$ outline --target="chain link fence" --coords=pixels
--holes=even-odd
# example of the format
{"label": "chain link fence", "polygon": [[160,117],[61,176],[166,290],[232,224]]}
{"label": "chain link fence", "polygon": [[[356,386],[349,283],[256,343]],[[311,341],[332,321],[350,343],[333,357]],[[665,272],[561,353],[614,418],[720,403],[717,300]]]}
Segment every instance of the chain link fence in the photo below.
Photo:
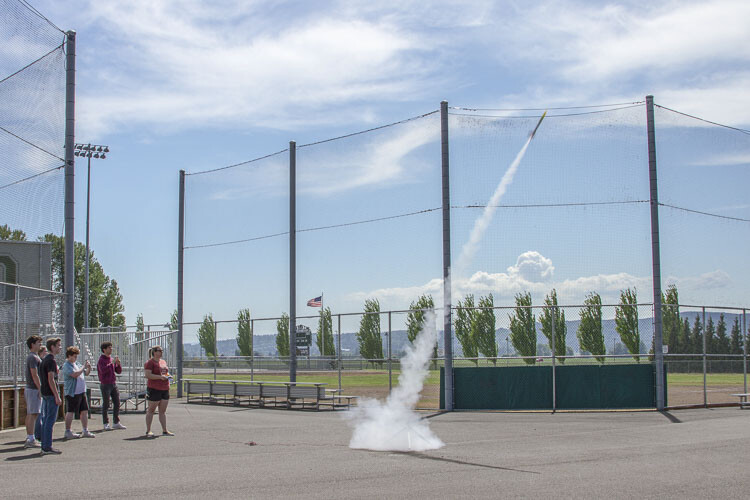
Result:
{"label": "chain link fence", "polygon": [[[471,346],[472,341],[454,339],[454,367],[499,367],[649,364],[653,362],[653,304],[605,304],[600,306],[583,305],[548,307],[543,306],[476,308],[462,310],[476,320],[471,334],[475,344],[482,335],[492,340],[483,344],[495,354],[486,355]],[[745,309],[665,305],[665,326],[666,352],[668,406],[672,407],[738,403],[733,393],[747,392],[747,332]],[[407,316],[419,311],[385,311],[367,315],[360,313],[332,314],[332,338],[335,349],[333,355],[321,356],[319,349],[319,317],[301,317],[298,324],[311,330],[310,342],[300,344],[297,361],[298,381],[323,383],[346,394],[384,399],[397,384],[400,371],[399,359],[410,342],[406,328]],[[226,349],[218,348],[216,356],[206,356],[200,348],[185,356],[184,377],[223,380],[275,382],[289,380],[289,357],[268,354],[269,346],[276,346],[277,323],[285,318],[263,318],[252,321],[253,356],[239,356],[231,352],[230,334],[237,333],[235,321],[214,321],[217,333],[222,330]],[[417,407],[437,409],[440,401],[440,369],[444,367],[442,336],[440,334],[435,354],[428,364],[429,372]],[[374,323],[378,328],[382,354],[378,357],[362,356],[357,336],[365,316],[377,317]],[[551,336],[551,323],[545,325],[540,318],[559,313],[558,330]],[[521,332],[514,324],[525,311],[531,319],[531,327]],[[480,315],[494,317],[494,324],[482,330],[475,318]],[[533,353],[523,352],[528,346],[523,335],[532,340]],[[464,355],[463,348],[474,352],[473,356]],[[202,323],[193,323],[186,326],[199,328]],[[557,355],[553,357],[552,338]],[[458,317],[460,309],[455,309],[454,318]],[[678,311],[671,317],[666,311]],[[462,328],[454,323],[454,332]]]}

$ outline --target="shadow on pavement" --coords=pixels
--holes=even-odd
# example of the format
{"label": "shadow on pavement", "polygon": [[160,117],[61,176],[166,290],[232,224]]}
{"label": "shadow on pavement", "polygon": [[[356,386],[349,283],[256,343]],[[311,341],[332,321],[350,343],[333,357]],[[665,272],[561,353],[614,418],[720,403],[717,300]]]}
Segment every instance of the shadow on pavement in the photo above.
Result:
{"label": "shadow on pavement", "polygon": [[540,474],[539,472],[491,465],[476,463],[454,459],[447,458],[428,455],[416,452],[411,452],[393,451],[392,453],[408,456],[420,459],[431,460],[450,463],[493,469],[498,470],[502,470],[532,474]]}

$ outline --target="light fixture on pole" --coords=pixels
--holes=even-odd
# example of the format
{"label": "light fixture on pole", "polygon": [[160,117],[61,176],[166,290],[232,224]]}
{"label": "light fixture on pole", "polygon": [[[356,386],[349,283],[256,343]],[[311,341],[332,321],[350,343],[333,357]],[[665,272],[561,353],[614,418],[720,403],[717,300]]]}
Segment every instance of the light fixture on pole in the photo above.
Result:
{"label": "light fixture on pole", "polygon": [[75,144],[74,153],[75,157],[86,157],[88,161],[87,186],[87,204],[86,227],[86,243],[85,266],[85,281],[84,304],[84,332],[89,328],[89,226],[90,204],[90,176],[91,158],[100,159],[106,159],[106,154],[110,153],[108,146],[101,145],[85,144]]}

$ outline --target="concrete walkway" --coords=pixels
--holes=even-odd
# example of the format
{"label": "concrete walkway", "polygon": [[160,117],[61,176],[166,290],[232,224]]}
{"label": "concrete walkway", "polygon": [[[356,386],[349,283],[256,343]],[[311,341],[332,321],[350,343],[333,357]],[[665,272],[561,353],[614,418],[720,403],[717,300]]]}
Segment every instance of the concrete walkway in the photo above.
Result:
{"label": "concrete walkway", "polygon": [[[168,410],[169,426],[177,436],[146,439],[143,414],[123,415],[127,430],[103,432],[99,415],[95,415],[97,438],[54,443],[64,454],[40,457],[37,451],[22,449],[24,431],[0,432],[0,498],[29,498],[31,483],[37,496],[54,484],[58,490],[53,494],[82,498],[105,497],[272,498],[295,497],[318,498],[515,498],[519,497],[576,498],[747,498],[750,479],[747,470],[747,447],[750,442],[750,413],[735,408],[684,410],[665,414],[654,412],[570,413],[453,413],[430,417],[431,428],[447,444],[443,449],[422,453],[374,452],[348,449],[351,432],[340,412],[309,412],[189,405],[173,400]],[[54,437],[62,436],[63,424],[56,424]],[[155,417],[154,430],[161,430]]]}

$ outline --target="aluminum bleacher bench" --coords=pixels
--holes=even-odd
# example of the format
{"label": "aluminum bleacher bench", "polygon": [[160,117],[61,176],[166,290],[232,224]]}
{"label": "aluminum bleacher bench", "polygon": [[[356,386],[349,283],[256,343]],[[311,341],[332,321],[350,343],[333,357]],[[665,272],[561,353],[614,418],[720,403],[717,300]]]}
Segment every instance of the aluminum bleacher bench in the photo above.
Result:
{"label": "aluminum bleacher bench", "polygon": [[264,383],[257,383],[260,387],[260,395],[259,393],[260,406],[264,407],[270,404],[274,406],[274,407],[281,406],[289,407],[288,397],[289,395],[289,388],[285,385],[279,385]]}
{"label": "aluminum bleacher bench", "polygon": [[241,383],[237,383],[235,386],[235,396],[236,404],[242,404],[242,398],[246,396],[248,404],[260,404],[261,398],[260,400],[261,389],[259,385],[253,384],[250,385]]}
{"label": "aluminum bleacher bench", "polygon": [[200,395],[201,402],[205,401],[204,395],[208,394],[210,399],[211,386],[209,382],[196,381],[190,380],[185,380],[186,387],[186,391],[187,401],[188,403],[192,402],[190,398],[191,394],[196,395]]}
{"label": "aluminum bleacher bench", "polygon": [[734,396],[739,397],[739,405],[740,409],[746,409],[750,408],[750,402],[747,401],[748,396],[750,396],[750,393],[737,393],[731,395]]}

